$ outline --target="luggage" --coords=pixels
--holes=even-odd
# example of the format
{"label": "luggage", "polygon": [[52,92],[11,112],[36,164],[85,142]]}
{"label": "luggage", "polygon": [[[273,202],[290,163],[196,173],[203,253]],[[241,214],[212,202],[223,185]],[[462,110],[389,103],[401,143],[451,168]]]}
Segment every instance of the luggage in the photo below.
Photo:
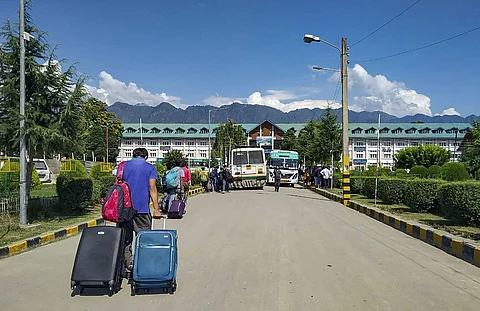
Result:
{"label": "luggage", "polygon": [[133,270],[133,277],[131,285],[131,295],[134,296],[140,290],[148,291],[150,289],[157,288],[169,293],[173,294],[176,290],[177,285],[176,280],[178,260],[177,249],[177,230],[165,230],[165,217],[163,223],[163,230],[153,230],[153,224],[154,220],[152,218],[152,230],[143,230],[138,233],[136,237]]}
{"label": "luggage", "polygon": [[111,296],[119,290],[121,286],[125,244],[125,232],[123,228],[108,226],[98,226],[84,229],[78,246],[72,271],[71,282],[72,295],[74,295],[76,287],[81,295],[84,288],[98,287],[109,289],[109,296]]}
{"label": "luggage", "polygon": [[169,206],[167,216],[168,214],[168,218],[175,218],[179,219],[183,218],[184,213],[185,211],[186,203],[182,200],[172,200],[172,201]]}

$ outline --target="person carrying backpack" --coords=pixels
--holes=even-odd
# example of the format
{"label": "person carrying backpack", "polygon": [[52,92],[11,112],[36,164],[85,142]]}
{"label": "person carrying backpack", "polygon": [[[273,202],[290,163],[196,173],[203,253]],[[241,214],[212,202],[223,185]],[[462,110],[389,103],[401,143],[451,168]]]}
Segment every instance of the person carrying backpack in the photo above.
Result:
{"label": "person carrying backpack", "polygon": [[183,170],[178,163],[173,167],[169,168],[165,178],[167,191],[170,196],[170,204],[174,200],[176,196],[181,200],[183,199],[184,189],[184,185],[183,178],[186,176]]}
{"label": "person carrying backpack", "polygon": [[202,185],[203,188],[205,193],[208,193],[208,173],[205,169],[205,167],[202,167],[200,174],[200,178]]}
{"label": "person carrying backpack", "polygon": [[191,183],[191,173],[187,166],[186,162],[184,161],[183,160],[180,164],[180,168],[183,170],[185,178],[184,176],[182,179],[184,189],[183,198],[184,202],[187,202],[188,198],[189,191]]}
{"label": "person carrying backpack", "polygon": [[152,217],[149,206],[151,198],[153,203],[154,211],[153,218],[161,218],[162,214],[159,207],[158,200],[158,195],[156,186],[156,182],[158,178],[156,168],[151,164],[145,161],[148,157],[148,151],[144,148],[137,148],[133,150],[133,158],[125,163],[122,177],[128,184],[130,188],[132,202],[134,208],[137,212],[136,216],[131,221],[118,223],[117,226],[124,228],[126,235],[126,240],[124,254],[125,266],[127,271],[131,272],[133,268],[133,258],[132,249],[133,233],[137,234],[140,230],[150,230],[152,225]]}

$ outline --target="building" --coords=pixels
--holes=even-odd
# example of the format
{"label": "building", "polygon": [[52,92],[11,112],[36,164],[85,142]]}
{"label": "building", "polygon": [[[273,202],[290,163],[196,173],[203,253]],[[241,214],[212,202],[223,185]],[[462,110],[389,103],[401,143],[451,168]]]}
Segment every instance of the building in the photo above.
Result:
{"label": "building", "polygon": [[[379,141],[377,137],[377,124],[369,123],[349,123],[349,151],[353,169],[361,169],[377,163],[377,156],[384,167],[392,167],[394,163],[393,154],[406,147],[431,144],[440,146],[452,152],[452,157],[455,161],[459,155],[458,148],[464,135],[471,130],[471,125],[467,123],[387,123],[381,124]],[[207,165],[209,154],[209,139],[212,146],[215,136],[215,130],[218,124],[175,124],[142,124],[141,130],[139,124],[124,124],[124,131],[117,162],[131,158],[133,149],[141,146],[146,148],[149,152],[149,163],[160,162],[170,150],[181,150],[193,166]],[[261,146],[268,151],[279,148],[285,132],[289,129],[293,129],[297,134],[306,124],[275,124],[267,120],[259,124],[242,124],[249,146]]]}

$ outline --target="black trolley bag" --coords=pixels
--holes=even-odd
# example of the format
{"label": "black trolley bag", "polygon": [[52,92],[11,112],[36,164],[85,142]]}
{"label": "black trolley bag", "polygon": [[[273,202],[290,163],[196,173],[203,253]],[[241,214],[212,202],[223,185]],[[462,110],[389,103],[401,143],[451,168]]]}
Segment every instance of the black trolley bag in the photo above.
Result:
{"label": "black trolley bag", "polygon": [[125,231],[123,228],[110,226],[97,226],[84,229],[78,246],[75,259],[72,270],[71,281],[72,296],[74,296],[76,288],[81,295],[84,288],[108,288],[110,297],[119,290],[121,286],[125,244]]}

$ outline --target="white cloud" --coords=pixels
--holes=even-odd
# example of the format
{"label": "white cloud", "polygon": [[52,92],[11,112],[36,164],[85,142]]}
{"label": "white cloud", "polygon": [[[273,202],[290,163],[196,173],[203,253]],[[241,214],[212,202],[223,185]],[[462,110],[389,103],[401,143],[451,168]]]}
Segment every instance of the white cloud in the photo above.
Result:
{"label": "white cloud", "polygon": [[455,108],[447,108],[449,109],[445,109],[442,113],[438,114],[434,115],[436,116],[438,116],[453,115],[460,116],[460,113],[455,110]]}
{"label": "white cloud", "polygon": [[292,92],[284,90],[267,90],[266,93],[278,99],[279,100],[288,100],[293,99],[299,97],[299,96]]}
{"label": "white cloud", "polygon": [[335,109],[342,106],[338,103],[326,100],[318,100],[308,99],[299,101],[295,101],[288,103],[282,103],[278,97],[271,95],[262,96],[261,92],[253,92],[247,99],[247,104],[252,104],[268,106],[286,112],[304,108],[310,108],[308,109],[318,108],[325,109],[330,104],[331,107]]}
{"label": "white cloud", "polygon": [[132,82],[126,84],[126,83],[116,79],[110,74],[104,71],[99,74],[100,79],[98,88],[93,86],[87,85],[87,88],[92,96],[105,102],[110,105],[118,101],[121,102],[132,104],[142,103],[151,106],[155,106],[163,102],[168,102],[179,108],[185,108],[186,106],[180,103],[180,98],[175,96],[171,96],[164,93],[152,93],[143,89]]}
{"label": "white cloud", "polygon": [[201,101],[204,104],[219,107],[223,105],[228,105],[234,102],[236,102],[243,103],[241,102],[245,99],[239,98],[235,98],[219,96],[218,95],[216,96],[211,96]]}
{"label": "white cloud", "polygon": [[[431,116],[432,114],[430,107],[430,98],[422,94],[419,94],[414,90],[407,88],[404,83],[388,80],[385,76],[381,75],[372,76],[361,66],[357,64],[349,71],[349,88],[365,94],[360,96],[354,96],[351,104],[349,104],[349,108],[355,111],[382,111],[399,117],[407,115],[422,114]],[[338,81],[338,74],[333,74],[328,81]]]}

